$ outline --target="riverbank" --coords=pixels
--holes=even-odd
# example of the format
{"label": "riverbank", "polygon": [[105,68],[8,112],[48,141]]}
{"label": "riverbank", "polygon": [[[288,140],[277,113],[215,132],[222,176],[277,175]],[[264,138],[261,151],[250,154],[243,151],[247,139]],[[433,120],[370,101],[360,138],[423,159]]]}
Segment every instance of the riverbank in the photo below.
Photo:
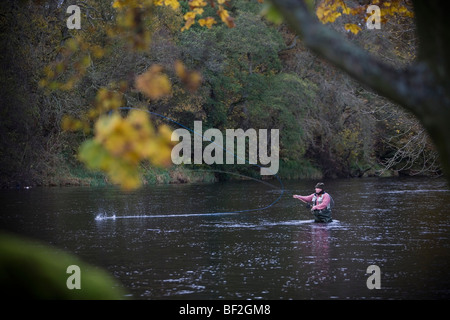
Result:
{"label": "riverbank", "polygon": [[[163,184],[193,183],[202,182],[216,182],[217,180],[213,172],[197,171],[191,170],[181,167],[161,168],[147,167],[142,169],[142,182],[144,185]],[[112,184],[107,176],[101,172],[91,171],[81,166],[62,168],[57,170],[52,174],[42,179],[41,183],[36,184],[42,186],[101,186],[112,185]]]}
{"label": "riverbank", "polygon": [[[167,168],[160,168],[148,166],[142,167],[142,185],[203,183],[210,183],[227,180],[241,180],[250,178],[261,179],[261,176],[250,170],[243,172],[239,172],[234,168],[214,169],[208,166],[203,167],[175,166]],[[23,188],[40,186],[43,187],[66,186],[106,186],[112,184],[106,175],[101,172],[92,171],[79,164],[67,163],[47,167],[49,169],[39,173],[38,178],[13,181],[2,184],[1,188]],[[280,179],[287,180],[319,180],[324,179],[324,175],[319,169],[315,168],[308,163],[284,163],[281,167],[277,175]],[[374,169],[366,172],[361,177],[394,177],[399,174],[391,169],[381,173]],[[265,179],[270,179],[270,176],[264,176]]]}
{"label": "riverbank", "polygon": [[[101,186],[112,185],[106,174],[98,171],[93,171],[88,169],[80,163],[67,156],[61,155],[59,156],[49,157],[49,161],[39,161],[35,162],[32,168],[24,168],[21,175],[5,176],[0,179],[0,188],[21,188],[41,186],[43,187],[66,186]],[[151,166],[148,164],[143,164],[141,168],[142,184],[147,185],[165,184],[208,183],[222,181],[247,179],[247,177],[257,179],[270,179],[275,177],[269,176],[260,176],[258,168],[252,164],[245,167],[236,165],[228,166],[214,167],[206,165],[178,165],[167,168],[160,168]],[[282,164],[277,175],[282,179],[323,179],[323,174],[319,169],[315,168],[308,162],[290,162]]]}

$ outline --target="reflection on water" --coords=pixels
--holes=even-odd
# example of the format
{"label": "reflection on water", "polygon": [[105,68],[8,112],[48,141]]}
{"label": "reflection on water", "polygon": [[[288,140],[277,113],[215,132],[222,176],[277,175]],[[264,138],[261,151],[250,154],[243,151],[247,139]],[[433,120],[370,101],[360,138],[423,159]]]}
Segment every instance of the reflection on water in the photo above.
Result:
{"label": "reflection on water", "polygon": [[329,264],[330,256],[329,248],[330,242],[330,235],[329,228],[321,224],[317,226],[313,226],[311,234],[311,256],[313,260],[313,268],[312,279],[307,279],[316,283],[327,280],[329,276],[330,262]]}
{"label": "reflection on water", "polygon": [[[449,218],[450,192],[443,179],[356,179],[352,180],[335,180],[326,182],[328,192],[332,194],[336,204],[333,214],[334,222],[328,224],[314,223],[311,214],[298,200],[292,199],[292,194],[310,194],[315,181],[285,182],[285,192],[281,199],[268,209],[256,211],[247,211],[256,208],[264,208],[280,196],[281,189],[251,181],[198,185],[172,185],[147,187],[134,193],[123,193],[114,188],[57,188],[22,190],[2,190],[0,194],[3,207],[0,223],[2,229],[11,230],[49,243],[76,254],[85,260],[106,269],[119,280],[134,299],[400,299],[450,299],[450,278],[447,271],[450,266]],[[380,266],[382,289],[368,290],[366,268],[373,264]]]}

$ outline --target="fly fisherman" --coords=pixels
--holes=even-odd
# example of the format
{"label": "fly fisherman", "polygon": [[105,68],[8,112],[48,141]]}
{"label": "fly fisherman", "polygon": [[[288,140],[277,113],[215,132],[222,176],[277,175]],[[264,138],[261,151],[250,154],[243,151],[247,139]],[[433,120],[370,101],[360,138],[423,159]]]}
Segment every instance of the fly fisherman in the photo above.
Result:
{"label": "fly fisherman", "polygon": [[318,183],[315,187],[315,193],[308,196],[294,195],[292,197],[300,200],[310,206],[312,206],[311,211],[315,217],[315,222],[332,222],[331,213],[332,199],[330,195],[324,191],[324,183]]}

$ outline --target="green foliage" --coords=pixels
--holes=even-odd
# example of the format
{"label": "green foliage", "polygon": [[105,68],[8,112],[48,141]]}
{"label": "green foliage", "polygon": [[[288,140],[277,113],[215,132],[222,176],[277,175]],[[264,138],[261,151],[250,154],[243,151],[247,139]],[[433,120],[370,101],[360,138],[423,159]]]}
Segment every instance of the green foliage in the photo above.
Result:
{"label": "green foliage", "polygon": [[248,82],[251,89],[248,100],[249,100],[248,109],[250,127],[263,128],[276,128],[280,130],[280,159],[298,160],[304,155],[305,149],[305,142],[303,138],[303,129],[299,122],[305,115],[305,110],[312,109],[317,87],[308,81],[300,79],[297,75],[282,73],[271,76],[262,76],[254,75],[250,76]]}
{"label": "green foliage", "polygon": [[[236,11],[236,27],[230,29],[223,25],[209,29],[194,27],[180,34],[180,45],[185,61],[200,70],[205,79],[205,86],[209,92],[206,108],[206,125],[222,129],[231,128],[280,129],[280,157],[289,161],[300,161],[305,151],[305,142],[300,121],[305,114],[305,110],[312,108],[317,94],[317,85],[294,74],[282,72],[282,62],[279,54],[285,47],[281,33],[264,21],[260,15],[261,7],[249,4],[252,2],[243,1],[234,3],[240,9]],[[252,174],[252,169],[236,166],[235,170],[242,173]],[[223,170],[233,169],[228,164]]]}
{"label": "green foliage", "polygon": [[[277,24],[276,11],[262,17],[263,6],[257,1],[238,0],[227,2],[225,8],[233,18],[234,27],[230,28],[219,20],[216,8],[206,5],[202,17],[215,17],[218,23],[209,29],[196,22],[188,30],[180,32],[185,23],[184,15],[191,10],[187,1],[181,1],[179,9],[156,6],[142,25],[146,31],[138,35],[138,45],[146,44],[150,33],[150,46],[140,51],[128,51],[133,39],[119,37],[115,19],[120,12],[106,0],[96,1],[88,0],[86,4],[90,11],[82,10],[83,29],[74,31],[65,29],[65,6],[33,3],[5,9],[11,1],[5,1],[2,7],[9,14],[2,18],[2,65],[6,66],[0,81],[2,88],[0,122],[2,140],[0,151],[2,184],[20,180],[38,184],[57,178],[60,171],[74,174],[74,180],[63,177],[67,181],[89,181],[100,184],[105,182],[104,176],[73,168],[79,144],[92,136],[93,132],[61,133],[60,125],[64,114],[82,120],[89,110],[107,100],[99,95],[103,88],[108,88],[108,96],[120,93],[120,103],[124,106],[138,106],[164,115],[189,127],[197,120],[203,120],[204,129],[213,127],[222,130],[230,128],[280,129],[280,175],[288,177],[309,176],[321,171],[326,176],[357,176],[361,168],[369,167],[392,156],[405,140],[406,135],[398,139],[392,137],[411,126],[399,115],[400,126],[380,125],[379,120],[389,115],[388,108],[372,113],[373,109],[388,103],[364,90],[309,52],[283,24]],[[414,38],[410,22],[397,20],[390,31],[387,24],[382,31],[357,33],[354,41],[393,61],[398,54],[403,65],[414,56]],[[158,100],[150,99],[134,88],[134,76],[144,73],[153,64],[158,64],[164,79],[171,82],[171,93]],[[189,70],[199,71],[204,80],[196,93],[186,89],[173,67],[178,60],[183,62]],[[73,90],[45,92],[38,84],[43,78],[58,85],[70,84]],[[171,170],[161,169],[160,173],[143,177],[149,181],[172,181],[174,177],[164,177]],[[252,175],[258,170],[249,166],[223,166],[216,167]],[[336,24],[355,23],[356,16],[349,16]],[[57,76],[44,67],[50,64],[62,73]],[[70,56],[65,56],[65,45],[75,48]],[[161,119],[151,117],[155,124],[170,124]],[[123,84],[119,80],[125,80],[125,89],[116,89]],[[130,21],[131,30],[135,27],[136,21]],[[73,78],[77,73],[82,73],[83,77]],[[54,170],[60,166],[69,170]]]}
{"label": "green foliage", "polygon": [[323,174],[320,169],[315,167],[307,160],[285,160],[281,161],[280,166],[279,176],[288,179],[311,179],[318,180],[323,178]]}

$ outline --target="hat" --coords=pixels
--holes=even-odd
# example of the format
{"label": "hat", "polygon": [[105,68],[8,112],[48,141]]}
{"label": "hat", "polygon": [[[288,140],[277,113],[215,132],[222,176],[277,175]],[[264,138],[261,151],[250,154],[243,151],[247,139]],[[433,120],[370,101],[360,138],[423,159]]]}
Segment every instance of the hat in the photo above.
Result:
{"label": "hat", "polygon": [[316,184],[315,188],[318,188],[324,190],[324,183],[319,182],[319,183]]}

